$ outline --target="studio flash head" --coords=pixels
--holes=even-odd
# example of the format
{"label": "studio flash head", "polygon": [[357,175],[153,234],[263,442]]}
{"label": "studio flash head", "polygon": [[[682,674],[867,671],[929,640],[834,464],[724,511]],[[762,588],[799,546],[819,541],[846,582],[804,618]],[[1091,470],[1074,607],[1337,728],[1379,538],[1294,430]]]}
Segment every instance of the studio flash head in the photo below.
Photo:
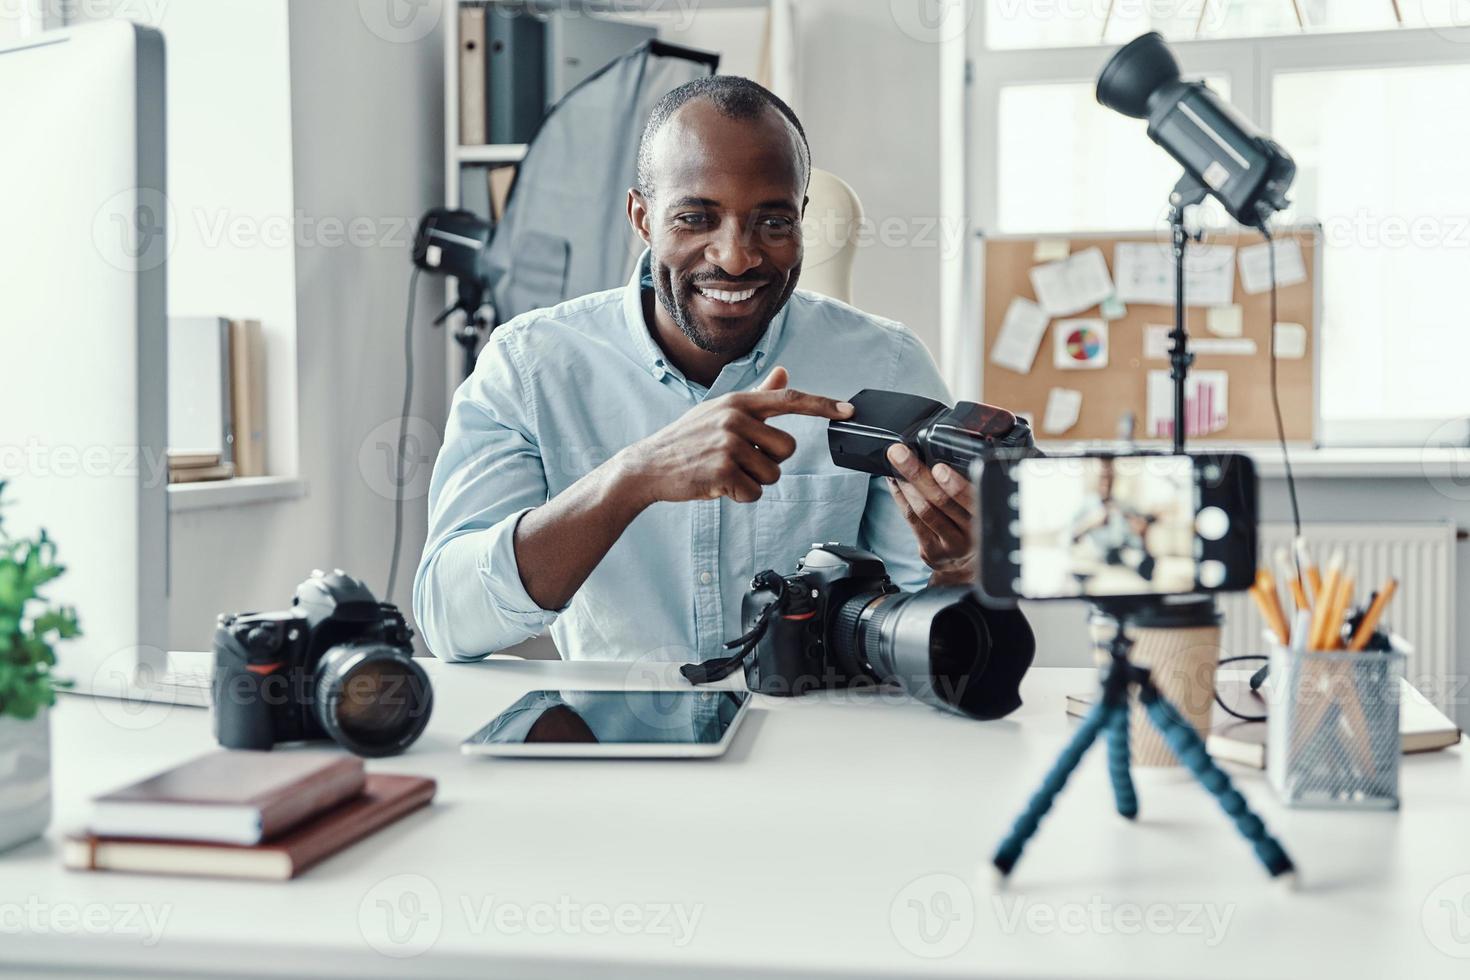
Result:
{"label": "studio flash head", "polygon": [[1133,40],[1115,53],[1099,75],[1095,93],[1098,102],[1122,114],[1148,120],[1147,135],[1181,164],[1193,179],[1220,201],[1229,215],[1244,226],[1263,229],[1270,216],[1288,206],[1286,195],[1297,169],[1288,152],[1260,132],[1202,82],[1182,82],[1179,65],[1161,35],[1151,31]]}

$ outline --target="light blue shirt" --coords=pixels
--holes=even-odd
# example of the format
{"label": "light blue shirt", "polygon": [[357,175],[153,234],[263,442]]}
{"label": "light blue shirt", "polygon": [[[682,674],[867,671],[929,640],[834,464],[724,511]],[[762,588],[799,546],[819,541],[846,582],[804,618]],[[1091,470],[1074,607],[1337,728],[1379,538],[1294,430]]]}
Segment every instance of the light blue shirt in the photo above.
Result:
{"label": "light blue shirt", "polygon": [[561,492],[628,445],[655,433],[703,401],[755,387],[777,365],[787,368],[791,387],[842,400],[865,388],[894,389],[950,401],[929,352],[907,328],[814,293],[797,290],[750,353],[726,365],[709,389],[686,379],[665,357],[645,324],[642,298],[647,252],[629,285],[522,315],[493,332],[471,376],[455,394],[430,488],[428,538],[412,591],[415,618],[429,648],[444,660],[472,660],[515,645],[549,628],[564,659],[701,661],[724,655],[723,642],[740,634],[741,601],[754,574],[769,567],[787,575],[814,542],[835,542],[867,548],[882,557],[895,584],[909,591],[926,585],[930,572],[918,556],[917,542],[881,479],[837,468],[830,460],[824,419],[792,415],[770,420],[796,438],[797,452],[782,465],[782,478],[751,505],[724,499],[654,504],[635,519],[563,610],[542,610],[523,586],[514,546],[515,528],[523,515]]}

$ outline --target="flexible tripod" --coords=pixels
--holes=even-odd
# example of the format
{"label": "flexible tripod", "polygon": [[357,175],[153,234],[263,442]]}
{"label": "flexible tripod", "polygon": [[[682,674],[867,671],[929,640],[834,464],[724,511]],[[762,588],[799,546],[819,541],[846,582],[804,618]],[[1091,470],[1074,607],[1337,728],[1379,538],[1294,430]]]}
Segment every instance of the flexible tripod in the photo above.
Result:
{"label": "flexible tripod", "polygon": [[1107,732],[1109,772],[1118,813],[1131,820],[1138,814],[1138,802],[1130,771],[1129,724],[1129,695],[1134,686],[1152,724],[1157,728],[1177,758],[1216,799],[1234,822],[1238,831],[1251,843],[1259,860],[1273,877],[1294,871],[1294,864],[1233,785],[1228,775],[1210,759],[1200,736],[1153,684],[1148,669],[1132,664],[1127,657],[1133,641],[1127,636],[1126,620],[1133,607],[1127,604],[1099,604],[1118,624],[1109,648],[1110,662],[1103,677],[1101,697],[1084,720],[994,854],[992,863],[1004,877],[1012,873],[1023,851],[1087,750],[1102,732]]}

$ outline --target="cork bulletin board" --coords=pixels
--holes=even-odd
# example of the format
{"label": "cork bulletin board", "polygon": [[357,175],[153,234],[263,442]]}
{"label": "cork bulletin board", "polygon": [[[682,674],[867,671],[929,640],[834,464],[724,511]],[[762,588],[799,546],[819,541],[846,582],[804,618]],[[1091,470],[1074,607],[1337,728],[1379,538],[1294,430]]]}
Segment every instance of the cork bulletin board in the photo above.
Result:
{"label": "cork bulletin board", "polygon": [[[1051,235],[984,236],[983,241],[984,298],[981,306],[985,357],[981,393],[985,402],[1030,415],[1039,439],[1061,441],[1117,439],[1119,421],[1126,412],[1134,413],[1139,442],[1165,442],[1146,430],[1148,373],[1169,370],[1169,360],[1145,357],[1145,336],[1150,326],[1173,326],[1173,305],[1127,302],[1123,313],[1110,309],[1108,318],[1099,304],[1066,316],[1051,316],[1029,371],[1022,373],[992,362],[991,354],[1013,298],[1037,301],[1030,270],[1056,260],[1063,249],[1071,256],[1093,247],[1100,249],[1110,277],[1114,277],[1118,243],[1153,244],[1165,257],[1171,252],[1167,233],[1140,232],[1069,236]],[[1191,372],[1223,371],[1228,374],[1225,423],[1216,432],[1190,436],[1190,441],[1240,444],[1276,441],[1270,384],[1270,291],[1247,293],[1238,260],[1240,250],[1263,242],[1256,231],[1207,233],[1203,245],[1234,245],[1232,305],[1240,307],[1238,330],[1229,339],[1254,341],[1253,353],[1197,353]],[[1321,247],[1321,232],[1316,226],[1277,230],[1278,269],[1282,268],[1282,244],[1294,239],[1301,251],[1305,280],[1278,288],[1277,322],[1303,326],[1306,344],[1299,357],[1278,357],[1278,386],[1287,439],[1310,444],[1316,437]],[[1053,355],[1058,321],[1073,319],[1107,320],[1107,366],[1079,370],[1056,366]],[[1062,433],[1043,432],[1042,424],[1050,392],[1055,387],[1081,392],[1081,406],[1076,423]],[[1187,294],[1187,328],[1192,342],[1222,339],[1207,326],[1214,315]]]}

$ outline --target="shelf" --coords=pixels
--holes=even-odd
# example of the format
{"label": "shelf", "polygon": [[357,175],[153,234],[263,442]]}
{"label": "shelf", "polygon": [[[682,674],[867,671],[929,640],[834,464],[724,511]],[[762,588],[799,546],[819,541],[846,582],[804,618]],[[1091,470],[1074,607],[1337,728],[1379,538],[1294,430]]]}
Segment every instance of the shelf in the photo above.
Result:
{"label": "shelf", "polygon": [[306,481],[295,477],[265,476],[193,483],[172,484],[167,487],[170,513],[236,506],[304,497],[307,491]]}
{"label": "shelf", "polygon": [[518,163],[523,159],[527,148],[527,144],[488,144],[486,145],[462,145],[455,148],[455,155],[460,163]]}

